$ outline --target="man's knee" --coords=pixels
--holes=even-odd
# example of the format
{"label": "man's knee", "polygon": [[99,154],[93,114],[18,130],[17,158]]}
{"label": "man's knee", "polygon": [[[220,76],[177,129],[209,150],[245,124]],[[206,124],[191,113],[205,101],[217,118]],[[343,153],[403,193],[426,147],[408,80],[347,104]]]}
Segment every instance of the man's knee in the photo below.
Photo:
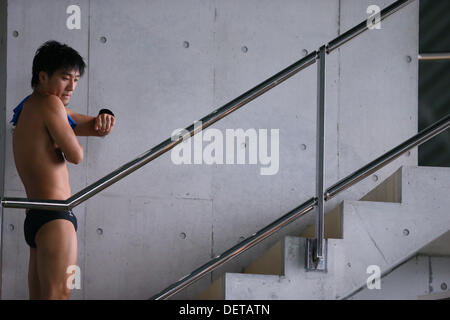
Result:
{"label": "man's knee", "polygon": [[41,297],[42,299],[51,300],[67,300],[70,298],[71,290],[67,287],[66,283],[62,284],[52,285],[43,292],[42,291]]}

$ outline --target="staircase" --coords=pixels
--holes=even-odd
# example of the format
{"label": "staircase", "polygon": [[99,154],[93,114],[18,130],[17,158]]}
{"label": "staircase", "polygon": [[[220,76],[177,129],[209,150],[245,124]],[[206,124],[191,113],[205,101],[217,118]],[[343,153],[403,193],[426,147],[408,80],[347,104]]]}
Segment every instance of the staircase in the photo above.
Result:
{"label": "staircase", "polygon": [[305,238],[314,236],[314,225],[307,229],[298,237],[288,236],[277,243],[263,255],[240,273],[227,273],[213,283],[198,299],[271,299],[345,299],[366,286],[369,276],[368,267],[374,265],[379,267],[382,275],[387,274],[397,266],[414,256],[418,251],[450,230],[450,168],[432,167],[403,166],[359,201],[344,201],[325,216],[325,237],[328,243],[327,272],[305,270]]}

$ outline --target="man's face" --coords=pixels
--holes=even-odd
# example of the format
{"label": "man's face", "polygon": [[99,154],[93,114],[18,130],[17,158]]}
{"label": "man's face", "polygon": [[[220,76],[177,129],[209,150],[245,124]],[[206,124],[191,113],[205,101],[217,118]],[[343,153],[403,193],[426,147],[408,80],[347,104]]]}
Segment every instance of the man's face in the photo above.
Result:
{"label": "man's face", "polygon": [[47,93],[55,95],[59,97],[65,106],[67,106],[74,91],[77,85],[80,75],[78,70],[61,69],[54,72],[50,78],[44,73],[45,75],[41,82]]}

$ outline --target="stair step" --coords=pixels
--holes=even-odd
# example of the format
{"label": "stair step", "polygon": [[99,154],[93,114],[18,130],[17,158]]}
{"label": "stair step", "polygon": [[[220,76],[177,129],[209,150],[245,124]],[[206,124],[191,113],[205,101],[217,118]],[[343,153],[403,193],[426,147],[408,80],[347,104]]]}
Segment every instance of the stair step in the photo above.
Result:
{"label": "stair step", "polygon": [[367,269],[371,265],[378,266],[383,274],[413,256],[422,248],[450,230],[450,216],[447,209],[450,205],[450,170],[446,168],[420,167],[402,167],[359,201],[345,201],[327,214],[325,232],[328,243],[328,263],[327,272],[305,271],[305,237],[314,238],[314,225],[308,228],[298,237],[287,236],[278,242],[240,273],[227,273],[215,282],[214,286],[217,290],[213,299],[338,299],[347,297],[365,285],[369,275]]}

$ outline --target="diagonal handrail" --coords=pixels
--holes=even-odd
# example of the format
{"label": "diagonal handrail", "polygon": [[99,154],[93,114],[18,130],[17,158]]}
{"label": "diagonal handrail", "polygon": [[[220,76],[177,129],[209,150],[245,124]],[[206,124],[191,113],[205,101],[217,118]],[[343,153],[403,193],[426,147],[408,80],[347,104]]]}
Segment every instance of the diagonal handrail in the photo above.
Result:
{"label": "diagonal handrail", "polygon": [[186,133],[175,138],[171,137],[129,162],[65,200],[35,200],[23,198],[6,198],[2,199],[2,203],[3,207],[16,208],[30,208],[56,210],[65,210],[73,208],[96,194],[111,185],[173,148],[189,136],[192,136],[233,112],[294,75],[303,69],[314,63],[316,59],[316,52],[314,51],[302,59],[296,62],[248,91],[216,110],[199,120],[200,126],[193,124],[184,129]]}
{"label": "diagonal handrail", "polygon": [[[281,217],[251,236],[195,270],[190,274],[182,278],[149,299],[157,300],[166,299],[174,295],[216,268],[247,250],[302,216],[314,209],[318,204],[317,197],[313,197]],[[448,115],[420,132],[366,165],[344,178],[334,185],[326,190],[324,196],[326,201],[353,185],[357,183],[369,175],[380,169],[411,149],[429,140],[450,127],[450,113]]]}
{"label": "diagonal handrail", "polygon": [[317,198],[313,197],[281,217],[276,220],[248,238],[242,241],[195,270],[193,272],[174,283],[150,299],[155,300],[167,299],[201,278],[206,274],[216,269],[216,268],[252,247],[271,235],[300,217],[314,209],[317,204]]}
{"label": "diagonal handrail", "polygon": [[396,147],[392,149],[366,165],[348,176],[342,179],[332,186],[327,189],[324,196],[326,201],[330,200],[332,197],[348,188],[370,175],[412,148],[422,144],[450,127],[450,114],[449,114]]}
{"label": "diagonal handrail", "polygon": [[[44,209],[53,210],[66,210],[71,209],[85,201],[161,155],[170,150],[189,136],[192,136],[245,105],[276,86],[295,75],[302,70],[315,63],[318,58],[318,51],[313,51],[308,55],[289,66],[233,100],[207,115],[200,120],[202,125],[197,127],[193,124],[184,129],[188,132],[183,135],[180,134],[177,138],[171,137],[162,142],[134,159],[78,192],[66,200],[56,200],[34,199],[11,197],[6,197],[1,199],[2,207],[15,208]],[[325,46],[328,54],[345,43],[368,29],[367,21],[365,20],[350,30],[331,41]],[[380,18],[382,20],[394,13],[415,0],[398,0],[381,11]]]}
{"label": "diagonal handrail", "polygon": [[[329,53],[368,29],[369,25],[367,21],[363,21],[353,28],[320,48],[315,54],[316,60],[320,61],[318,68],[318,100],[317,123],[317,135],[316,188],[316,197],[309,200],[245,240],[194,271],[189,275],[181,279],[153,297],[152,299],[165,299],[175,294],[207,273],[266,238],[283,226],[312,210],[316,205],[318,210],[316,222],[316,239],[313,253],[314,257],[308,256],[315,265],[312,269],[319,270],[318,263],[325,262],[327,258],[323,257],[323,221],[324,217],[323,208],[323,202],[329,200],[336,194],[356,183],[387,164],[408,150],[424,142],[450,126],[450,121],[448,116],[432,126],[383,155],[337,183],[323,193],[323,153],[324,117],[325,53]],[[384,19],[408,4],[415,0],[409,0],[396,2],[381,11],[380,20]]]}

